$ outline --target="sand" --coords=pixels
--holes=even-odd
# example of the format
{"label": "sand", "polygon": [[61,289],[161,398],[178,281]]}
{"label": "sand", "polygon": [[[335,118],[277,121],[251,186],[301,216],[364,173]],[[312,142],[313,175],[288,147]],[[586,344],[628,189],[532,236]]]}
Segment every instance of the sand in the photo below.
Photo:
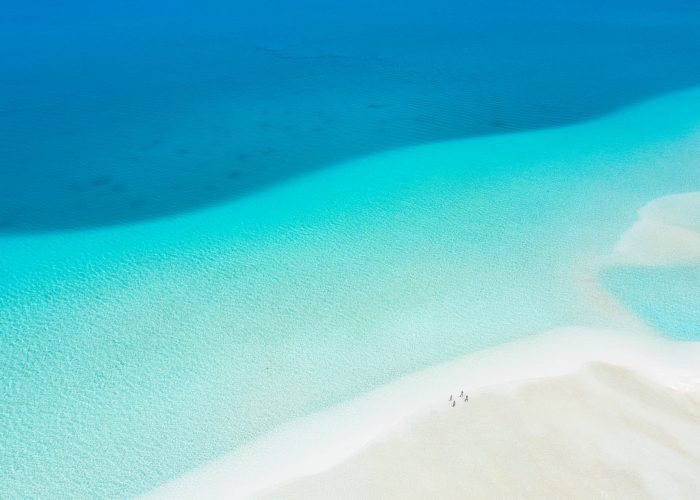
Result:
{"label": "sand", "polygon": [[627,498],[692,499],[700,495],[700,379],[680,390],[647,378],[633,370],[602,363],[589,363],[573,374],[499,386],[472,392],[469,402],[458,401],[454,409],[445,403],[423,413],[371,445],[358,455],[323,473],[290,483],[262,497],[279,499],[349,498],[378,499],[394,498],[555,499]]}
{"label": "sand", "polygon": [[[249,446],[187,474],[149,493],[151,498],[493,498],[695,498],[700,488],[700,344],[667,341],[646,330],[635,332],[574,327],[552,331],[483,351],[397,380],[352,401],[281,428]],[[449,406],[449,394],[458,395],[462,388],[470,394],[470,402]]]}
{"label": "sand", "polygon": [[611,260],[612,264],[643,265],[689,265],[700,263],[700,192],[690,192],[661,197],[653,200],[638,210],[638,219],[633,226],[623,234],[614,249]]}
{"label": "sand", "polygon": [[[461,388],[449,395],[457,402],[453,408],[448,398],[407,416],[358,451],[326,470],[296,478],[254,495],[266,499],[404,499],[419,498],[528,499],[695,499],[700,497],[700,358],[697,343],[671,344],[644,332],[638,336],[608,331],[604,339],[593,329],[565,329],[501,350],[500,368],[511,377],[510,382],[498,378],[485,359],[497,366],[498,349],[462,361],[463,378],[478,386],[468,392],[469,402],[457,398]],[[696,265],[700,260],[700,192],[670,195],[653,200],[639,210],[637,222],[621,236],[612,254],[600,262],[602,268],[619,265]],[[612,300],[608,294],[599,290],[601,297]],[[223,496],[238,496],[235,491]]]}
{"label": "sand", "polygon": [[[692,499],[700,498],[700,343],[667,341],[630,315],[628,329],[569,326],[486,349],[396,380],[349,402],[291,423],[238,450],[162,486],[148,494],[151,498],[399,499],[422,498],[523,499],[569,498]],[[697,224],[700,207],[699,193],[686,193],[658,198],[639,209],[637,222],[621,236],[612,253],[597,263],[599,269],[588,269],[586,276],[596,276],[601,267],[621,265],[663,265],[696,264],[700,256]],[[620,305],[591,277],[588,294],[607,309],[616,310]],[[464,389],[470,400],[449,404]]]}

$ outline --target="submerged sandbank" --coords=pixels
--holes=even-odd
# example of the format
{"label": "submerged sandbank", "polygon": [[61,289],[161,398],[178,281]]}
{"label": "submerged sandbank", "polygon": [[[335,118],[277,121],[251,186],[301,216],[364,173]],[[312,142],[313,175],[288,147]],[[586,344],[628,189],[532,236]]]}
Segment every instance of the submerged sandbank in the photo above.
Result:
{"label": "submerged sandbank", "polygon": [[634,265],[688,265],[700,263],[700,192],[689,192],[665,196],[653,200],[638,210],[638,219],[634,225],[624,233],[614,248],[612,262],[617,264]]}
{"label": "submerged sandbank", "polygon": [[[700,388],[700,344],[668,342],[651,333],[568,327],[496,347],[398,380],[350,402],[283,427],[255,443],[151,492],[153,498],[245,498],[269,492],[282,498],[293,495],[353,498],[402,496],[407,490],[424,497],[431,488],[440,496],[466,494],[461,488],[483,478],[483,485],[472,485],[474,493],[484,492],[490,483],[500,483],[499,488],[524,487],[528,477],[556,496],[563,491],[556,485],[567,480],[567,474],[581,473],[580,481],[600,482],[610,488],[629,487],[632,492],[663,483],[652,478],[652,486],[637,478],[648,474],[646,461],[635,463],[636,453],[661,450],[678,462],[678,473],[684,479],[690,463],[700,467],[700,440],[688,441],[692,454],[680,459],[669,443],[700,429],[700,410],[697,399]],[[561,453],[580,454],[580,463],[590,467],[590,471],[579,469],[579,461],[561,465],[562,470],[550,471],[524,459],[529,455],[546,457],[551,447]],[[584,431],[602,442],[621,433],[620,455],[597,455],[594,447],[578,450],[585,438],[567,439]],[[629,443],[629,484],[604,474],[617,474],[610,459],[623,460]],[[471,401],[452,409],[446,399],[463,389],[473,396]],[[467,422],[471,428],[459,431],[464,445],[444,447],[445,437]],[[459,462],[465,463],[464,479],[451,486],[444,481],[459,468]],[[274,491],[275,486],[337,466],[333,470]],[[507,458],[508,449],[516,449],[517,442],[538,444],[536,448],[520,447],[520,454]],[[412,458],[405,441],[426,453]],[[574,375],[567,375],[592,362],[615,365],[588,367]],[[422,461],[431,455],[436,470],[423,468]],[[638,429],[658,421],[657,427],[640,436]],[[468,460],[485,462],[470,474]],[[680,489],[693,485],[682,480],[677,484]],[[333,485],[343,483],[343,493]],[[502,437],[489,443],[488,436]],[[377,476],[363,475],[378,470]],[[507,484],[515,473],[513,485]],[[525,381],[525,389],[517,389]]]}

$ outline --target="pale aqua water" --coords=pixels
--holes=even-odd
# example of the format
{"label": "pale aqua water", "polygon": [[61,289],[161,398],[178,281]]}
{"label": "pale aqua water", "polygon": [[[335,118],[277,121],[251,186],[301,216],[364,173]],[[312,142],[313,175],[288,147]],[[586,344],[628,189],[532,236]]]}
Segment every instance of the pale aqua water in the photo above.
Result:
{"label": "pale aqua water", "polygon": [[[0,497],[117,497],[134,495],[225,453],[284,422],[345,400],[401,375],[473,351],[553,327],[572,324],[616,326],[621,320],[607,316],[581,291],[580,278],[590,262],[610,252],[619,235],[636,220],[635,210],[657,196],[700,188],[700,89],[661,98],[590,123],[550,130],[423,145],[360,158],[214,208],[137,224],[56,234],[9,236],[0,238],[0,378],[2,382],[0,424]],[[636,302],[634,287],[622,279],[612,288],[630,303]],[[696,274],[684,274],[690,294],[697,290]]]}
{"label": "pale aqua water", "polygon": [[652,267],[651,268],[639,267],[619,268],[604,273],[602,277],[606,287],[619,296],[624,305],[653,327],[674,339],[700,341],[700,266]]}

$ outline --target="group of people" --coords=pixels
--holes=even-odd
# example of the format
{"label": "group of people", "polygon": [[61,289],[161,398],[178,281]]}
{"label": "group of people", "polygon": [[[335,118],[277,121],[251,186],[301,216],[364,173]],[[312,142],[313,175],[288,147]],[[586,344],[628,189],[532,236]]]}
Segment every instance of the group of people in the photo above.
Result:
{"label": "group of people", "polygon": [[[462,390],[460,393],[459,398],[465,402],[469,402],[469,396]],[[448,402],[451,402],[451,407],[455,407],[456,405],[456,398],[454,398],[452,394],[450,394]]]}

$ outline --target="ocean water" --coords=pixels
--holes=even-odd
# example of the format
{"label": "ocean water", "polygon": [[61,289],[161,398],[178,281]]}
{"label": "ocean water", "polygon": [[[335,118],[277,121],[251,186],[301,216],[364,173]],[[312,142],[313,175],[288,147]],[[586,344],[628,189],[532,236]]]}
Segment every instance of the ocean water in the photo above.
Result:
{"label": "ocean water", "polygon": [[[421,368],[560,325],[630,326],[627,310],[613,308],[596,281],[596,264],[636,220],[636,210],[655,198],[700,188],[700,89],[668,94],[601,117],[597,115],[657,94],[698,84],[698,6],[693,2],[538,3],[535,7],[504,2],[488,7],[452,2],[402,4],[402,8],[355,3],[352,7],[264,2],[254,9],[205,1],[146,7],[127,1],[114,8],[83,3],[3,6],[1,103],[0,370],[0,498],[109,498],[134,496],[226,453],[291,420],[328,407]],[[622,268],[605,271],[602,281],[622,304],[668,336],[696,339],[698,270],[689,268]]]}
{"label": "ocean water", "polygon": [[0,226],[2,233],[53,231],[142,220],[223,202],[348,159],[393,148],[469,136],[494,134],[577,122],[661,93],[700,84],[700,4],[693,0],[566,0],[468,2],[457,0],[382,2],[359,0],[354,2],[266,0],[246,3],[215,0],[163,2],[21,1],[5,0],[0,7]]}
{"label": "ocean water", "polygon": [[2,401],[0,462],[6,473],[1,484],[3,497],[125,497],[144,491],[231,450],[284,423],[352,397],[399,376],[474,351],[557,326],[581,325],[628,326],[628,318],[600,306],[600,292],[590,288],[595,259],[610,252],[620,235],[636,220],[635,210],[652,199],[700,185],[696,158],[700,144],[700,90],[665,97],[602,119],[575,126],[422,145],[356,159],[217,207],[140,223],[71,232],[7,236],[0,239],[0,308]]}
{"label": "ocean water", "polygon": [[677,340],[700,341],[700,266],[664,266],[662,267],[623,267],[607,271],[601,275],[605,287],[620,297],[625,306],[654,328]]}

